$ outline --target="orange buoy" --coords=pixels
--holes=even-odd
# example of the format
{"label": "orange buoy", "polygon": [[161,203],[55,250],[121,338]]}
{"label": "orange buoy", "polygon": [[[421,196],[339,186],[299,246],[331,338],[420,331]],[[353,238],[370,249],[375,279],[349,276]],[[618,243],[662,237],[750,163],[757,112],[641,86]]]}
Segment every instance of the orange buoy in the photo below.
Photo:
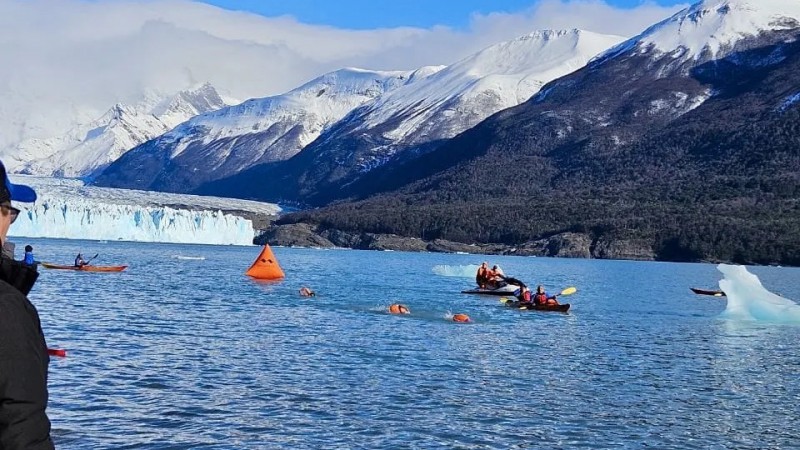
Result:
{"label": "orange buoy", "polygon": [[285,278],[285,274],[279,265],[269,245],[265,245],[261,253],[245,274],[256,279],[269,280],[275,280]]}
{"label": "orange buoy", "polygon": [[389,312],[392,314],[410,314],[410,310],[407,306],[400,304],[393,304],[389,306]]}
{"label": "orange buoy", "polygon": [[457,314],[453,315],[453,321],[463,323],[470,322],[471,320],[469,316],[465,314]]}

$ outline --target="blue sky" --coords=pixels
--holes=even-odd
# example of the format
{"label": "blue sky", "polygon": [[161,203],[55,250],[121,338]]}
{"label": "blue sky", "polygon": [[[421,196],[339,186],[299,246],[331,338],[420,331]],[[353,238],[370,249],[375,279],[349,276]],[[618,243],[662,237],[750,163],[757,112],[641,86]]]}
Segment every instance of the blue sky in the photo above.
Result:
{"label": "blue sky", "polygon": [[[362,29],[408,26],[428,28],[435,25],[444,25],[459,29],[466,28],[473,13],[487,14],[494,12],[516,13],[528,9],[536,4],[536,0],[201,0],[226,9],[247,11],[271,17],[283,15],[290,15],[305,23],[331,26],[339,28]],[[606,0],[607,5],[622,8],[631,8],[647,4],[656,4],[660,6],[670,6],[689,3],[693,0],[656,0],[652,1],[632,0]]]}

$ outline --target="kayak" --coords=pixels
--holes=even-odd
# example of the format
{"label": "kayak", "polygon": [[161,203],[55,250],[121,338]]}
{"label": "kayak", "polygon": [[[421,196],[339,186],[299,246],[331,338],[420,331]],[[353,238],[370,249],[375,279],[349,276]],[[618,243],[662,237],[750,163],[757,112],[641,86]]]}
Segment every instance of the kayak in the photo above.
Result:
{"label": "kayak", "polygon": [[61,265],[49,263],[41,263],[42,266],[49,269],[54,269],[69,270],[89,272],[120,272],[124,270],[128,267],[127,265],[121,266],[102,266],[86,265],[79,267],[72,265]]}
{"label": "kayak", "polygon": [[565,304],[551,305],[546,305],[524,304],[522,305],[518,302],[509,302],[505,305],[512,307],[522,310],[548,311],[557,312],[568,312],[571,306],[569,303]]}
{"label": "kayak", "polygon": [[689,288],[696,294],[700,295],[717,296],[715,297],[725,296],[724,292],[720,290],[707,290],[695,288]]}
{"label": "kayak", "polygon": [[478,288],[467,290],[461,291],[462,294],[494,295],[495,296],[513,296],[515,291],[519,289],[519,286],[509,284],[509,285],[494,289]]}

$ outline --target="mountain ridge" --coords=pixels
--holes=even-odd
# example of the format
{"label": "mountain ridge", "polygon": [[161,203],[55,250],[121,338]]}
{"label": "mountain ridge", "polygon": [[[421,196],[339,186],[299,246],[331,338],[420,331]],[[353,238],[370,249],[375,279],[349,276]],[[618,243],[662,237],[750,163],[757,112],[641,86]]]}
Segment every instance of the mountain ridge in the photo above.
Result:
{"label": "mountain ridge", "polygon": [[100,117],[88,123],[79,125],[64,135],[47,139],[32,139],[19,144],[20,154],[17,158],[25,161],[11,166],[14,172],[46,176],[75,177],[91,178],[133,147],[165,132],[197,114],[223,107],[225,103],[211,84],[205,83],[196,87],[181,91],[173,95],[165,96],[152,93],[137,105],[116,104]]}
{"label": "mountain ridge", "polygon": [[[659,260],[702,261],[800,265],[800,210],[796,200],[800,194],[800,108],[794,100],[800,91],[800,83],[794,75],[800,70],[800,26],[787,30],[781,26],[743,37],[716,54],[719,59],[688,58],[649,46],[645,51],[628,41],[576,72],[549,83],[529,101],[496,114],[425,155],[374,174],[373,183],[353,197],[365,200],[339,203],[285,216],[279,224],[307,223],[322,230],[394,234],[426,240],[443,239],[467,243],[499,243],[520,246],[577,234],[587,247],[581,254],[603,257],[598,250],[614,243],[639,242]],[[707,1],[683,11],[687,15],[705,6],[752,4],[748,2]]]}
{"label": "mountain ridge", "polygon": [[[240,104],[195,117],[176,128],[134,149],[109,167],[95,182],[99,185],[172,191],[186,191],[203,182],[230,174],[255,164],[281,160],[291,157],[325,130],[354,108],[386,91],[417,80],[435,72],[436,68],[425,68],[414,71],[376,71],[354,68],[346,68],[322,75],[282,95],[249,100]],[[198,173],[203,174],[203,179],[196,178]],[[132,174],[132,168],[142,168]]]}
{"label": "mountain ridge", "polygon": [[[475,125],[491,114],[517,104],[535,94],[544,83],[583,66],[598,54],[621,41],[622,37],[602,35],[581,30],[541,30],[490,46],[415,83],[399,87],[352,111],[294,157],[286,161],[250,169],[228,179],[203,186],[197,193],[256,196],[265,191],[275,198],[292,199],[317,195],[316,203],[324,202],[373,170],[389,163],[397,163],[429,151],[440,143]],[[248,183],[253,189],[246,192]]]}

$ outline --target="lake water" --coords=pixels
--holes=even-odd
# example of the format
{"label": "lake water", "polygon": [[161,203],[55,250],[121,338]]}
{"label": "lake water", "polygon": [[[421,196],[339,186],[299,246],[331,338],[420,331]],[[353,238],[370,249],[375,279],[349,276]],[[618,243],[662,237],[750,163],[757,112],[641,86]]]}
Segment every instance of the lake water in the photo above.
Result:
{"label": "lake water", "polygon": [[[288,278],[279,283],[256,283],[242,274],[259,253],[260,248],[16,239],[18,251],[30,241],[40,261],[70,263],[79,250],[87,257],[99,253],[96,264],[130,264],[126,273],[94,274],[44,269],[30,297],[38,307],[49,346],[68,349],[68,357],[50,361],[50,413],[56,445],[62,449],[440,448],[799,448],[800,325],[742,323],[719,318],[726,300],[692,295],[688,287],[715,288],[721,276],[714,265],[274,248]],[[560,299],[573,305],[569,314],[518,311],[502,307],[496,298],[460,294],[473,280],[433,274],[432,267],[478,264],[484,259],[501,265],[506,273],[534,284],[542,283],[552,292],[575,285],[579,293]],[[766,287],[791,299],[800,299],[800,269],[753,267]],[[412,316],[393,316],[384,312],[393,301],[410,305]],[[468,313],[474,322],[462,325],[450,321],[451,313]],[[314,288],[319,296],[307,300],[296,293],[303,284]]]}

